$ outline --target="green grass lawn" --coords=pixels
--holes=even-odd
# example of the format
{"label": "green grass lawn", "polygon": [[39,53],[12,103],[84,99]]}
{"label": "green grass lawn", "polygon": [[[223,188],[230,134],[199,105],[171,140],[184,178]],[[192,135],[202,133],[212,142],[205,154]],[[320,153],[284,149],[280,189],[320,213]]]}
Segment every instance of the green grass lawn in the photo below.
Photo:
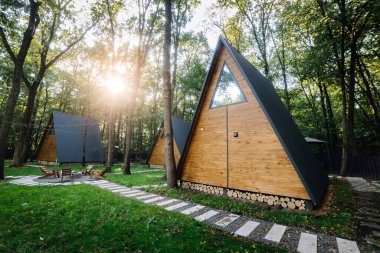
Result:
{"label": "green grass lawn", "polygon": [[134,200],[122,197],[105,190],[89,185],[83,185],[60,187],[32,187],[12,185],[5,182],[0,182],[0,252],[142,252],[284,252],[271,247],[255,244],[211,228],[184,215],[166,211],[162,208],[147,205]]}
{"label": "green grass lawn", "polygon": [[[275,222],[280,224],[296,226],[310,230],[347,238],[358,240],[358,236],[355,230],[354,213],[353,207],[355,206],[352,190],[348,182],[335,179],[330,180],[332,189],[332,196],[329,207],[323,212],[308,211],[304,212],[285,210],[266,210],[266,208],[256,203],[244,202],[223,197],[220,197],[186,189],[179,189],[171,190],[164,187],[147,189],[150,191],[171,197],[187,200],[206,205],[211,207],[228,211],[243,215]],[[132,175],[112,174],[106,174],[107,180],[120,184],[128,186],[151,185],[160,185],[166,183],[163,179],[164,171],[152,172],[133,174],[133,171],[139,171],[149,169],[147,166],[132,166]],[[6,175],[24,175],[41,174],[38,168],[10,168],[6,167]],[[116,171],[122,166],[114,166],[113,170]],[[63,168],[57,166],[53,168]],[[78,166],[78,170],[83,167]],[[103,167],[99,166],[98,169]]]}
{"label": "green grass lawn", "polygon": [[331,183],[333,190],[332,198],[330,202],[330,207],[322,214],[312,211],[303,212],[292,210],[267,210],[262,206],[258,204],[249,202],[244,202],[224,197],[220,197],[191,190],[185,189],[169,189],[164,187],[147,189],[149,191],[175,198],[191,201],[212,207],[243,215],[275,222],[284,225],[292,225],[311,230],[337,236],[354,239],[359,239],[355,231],[356,227],[354,221],[354,200],[351,188],[348,182],[332,178]]}
{"label": "green grass lawn", "polygon": [[165,172],[163,171],[158,171],[156,172],[150,172],[134,174],[129,175],[113,174],[106,174],[106,179],[110,181],[130,187],[131,186],[152,185],[161,185],[166,183],[167,182],[163,179]]}

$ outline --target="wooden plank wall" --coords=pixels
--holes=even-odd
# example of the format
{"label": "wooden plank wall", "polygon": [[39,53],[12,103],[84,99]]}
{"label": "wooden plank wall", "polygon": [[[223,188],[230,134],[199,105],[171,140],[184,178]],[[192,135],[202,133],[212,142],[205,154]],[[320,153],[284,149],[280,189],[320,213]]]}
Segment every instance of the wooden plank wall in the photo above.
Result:
{"label": "wooden plank wall", "polygon": [[[241,73],[224,47],[220,53],[215,72],[208,89],[205,94],[206,98],[201,111],[183,168],[182,180],[255,192],[306,199],[310,199],[294,168],[273,129]],[[226,61],[247,99],[247,102],[211,109],[209,107],[215,86],[224,61]],[[227,144],[227,121],[228,123],[228,174],[227,171],[227,154],[226,150]],[[238,132],[238,137],[233,138],[233,132]]]}
{"label": "wooden plank wall", "polygon": [[41,148],[36,158],[37,161],[42,161],[55,162],[57,157],[56,154],[56,140],[54,135],[51,135],[47,134],[43,141]]}
{"label": "wooden plank wall", "polygon": [[[161,138],[161,137],[163,133],[163,128],[161,128],[158,133],[158,137],[156,142],[154,145],[152,153],[148,162],[149,165],[160,165],[164,166],[165,164],[165,139]],[[174,153],[176,165],[178,165],[179,160],[180,156],[180,153],[176,143],[174,139]]]}
{"label": "wooden plank wall", "polygon": [[209,88],[204,95],[205,97],[205,101],[199,115],[198,121],[196,123],[192,139],[182,171],[182,180],[211,185],[216,186],[227,187],[227,148],[226,144],[227,138],[226,108],[224,107],[209,109],[213,94],[224,59],[222,57],[218,59],[216,68],[210,81]]}

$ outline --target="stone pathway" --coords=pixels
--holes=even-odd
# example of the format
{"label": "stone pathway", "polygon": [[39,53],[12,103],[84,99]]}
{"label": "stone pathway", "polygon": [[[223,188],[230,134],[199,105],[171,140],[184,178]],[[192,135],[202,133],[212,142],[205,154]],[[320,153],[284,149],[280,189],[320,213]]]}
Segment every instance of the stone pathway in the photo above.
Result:
{"label": "stone pathway", "polygon": [[168,211],[179,212],[201,222],[205,223],[220,230],[261,243],[271,245],[285,249],[292,252],[309,253],[322,253],[329,252],[350,253],[371,252],[366,245],[359,245],[354,241],[334,237],[318,233],[311,232],[294,227],[281,225],[258,219],[254,219],[201,205],[194,203],[177,199],[170,198],[147,192],[142,190],[124,186],[104,180],[93,181],[58,183],[60,184],[49,183],[41,184],[33,180],[38,176],[26,176],[22,177],[6,177],[9,178],[16,178],[9,183],[31,186],[42,185],[68,185],[84,183],[108,190],[121,196],[135,199],[144,203],[159,206],[166,209]]}
{"label": "stone pathway", "polygon": [[378,248],[380,253],[380,188],[377,187],[376,183],[371,183],[364,179],[360,178],[348,177],[347,179],[353,187],[355,196],[355,201],[358,207],[357,219],[359,224],[358,229],[359,233],[365,238],[368,243]]}
{"label": "stone pathway", "polygon": [[46,182],[38,182],[38,178],[41,176],[7,176],[6,179],[15,179],[8,182],[14,184],[28,186],[59,186],[74,185],[83,184],[87,184],[91,181],[85,181],[69,182],[71,181],[61,182],[52,183]]}
{"label": "stone pathway", "polygon": [[135,199],[144,203],[159,206],[169,211],[179,212],[201,222],[205,222],[215,228],[258,242],[286,249],[292,252],[311,253],[321,253],[330,252],[349,253],[370,252],[364,245],[359,248],[358,244],[354,241],[334,237],[318,233],[309,232],[295,227],[285,226],[262,220],[246,217],[186,201],[166,197],[141,190],[123,186],[106,180],[92,181],[88,183],[122,196]]}
{"label": "stone pathway", "polygon": [[355,191],[364,192],[373,192],[380,193],[380,188],[377,187],[376,184],[371,183],[366,180],[367,179],[356,177],[346,177],[347,181],[351,184]]}

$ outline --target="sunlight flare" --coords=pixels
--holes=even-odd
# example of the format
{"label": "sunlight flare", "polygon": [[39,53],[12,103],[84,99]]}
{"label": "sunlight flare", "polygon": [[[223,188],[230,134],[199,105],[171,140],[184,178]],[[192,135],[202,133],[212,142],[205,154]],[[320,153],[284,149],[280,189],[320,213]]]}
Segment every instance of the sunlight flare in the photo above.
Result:
{"label": "sunlight flare", "polygon": [[125,90],[125,81],[119,77],[111,77],[106,80],[105,84],[109,92],[114,95],[118,95],[119,94]]}

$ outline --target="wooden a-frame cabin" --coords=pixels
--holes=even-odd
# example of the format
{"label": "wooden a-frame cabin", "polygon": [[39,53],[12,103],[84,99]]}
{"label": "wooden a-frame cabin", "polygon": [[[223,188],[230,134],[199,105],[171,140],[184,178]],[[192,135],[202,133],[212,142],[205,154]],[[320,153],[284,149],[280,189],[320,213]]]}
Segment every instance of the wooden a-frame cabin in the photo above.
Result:
{"label": "wooden a-frame cabin", "polygon": [[104,162],[104,148],[101,139],[101,135],[99,129],[99,125],[96,121],[82,117],[60,112],[54,111],[51,116],[42,138],[36,151],[35,157],[38,162],[52,163],[56,163],[60,164],[65,163],[79,163],[83,162],[83,154],[85,157],[85,162]]}
{"label": "wooden a-frame cabin", "polygon": [[200,190],[205,192],[252,200],[266,203],[270,205],[279,205],[289,208],[312,208],[323,200],[328,183],[327,173],[320,168],[305,140],[270,82],[224,39],[220,36],[202,91],[191,126],[187,141],[178,166],[178,177],[181,181],[182,187]]}
{"label": "wooden a-frame cabin", "polygon": [[[178,165],[179,160],[184,148],[190,128],[191,122],[183,120],[173,116],[172,121],[173,135],[174,153],[176,165]],[[165,140],[163,136],[164,129],[162,124],[151,147],[150,151],[146,160],[146,163],[152,168],[163,168],[165,165]]]}

